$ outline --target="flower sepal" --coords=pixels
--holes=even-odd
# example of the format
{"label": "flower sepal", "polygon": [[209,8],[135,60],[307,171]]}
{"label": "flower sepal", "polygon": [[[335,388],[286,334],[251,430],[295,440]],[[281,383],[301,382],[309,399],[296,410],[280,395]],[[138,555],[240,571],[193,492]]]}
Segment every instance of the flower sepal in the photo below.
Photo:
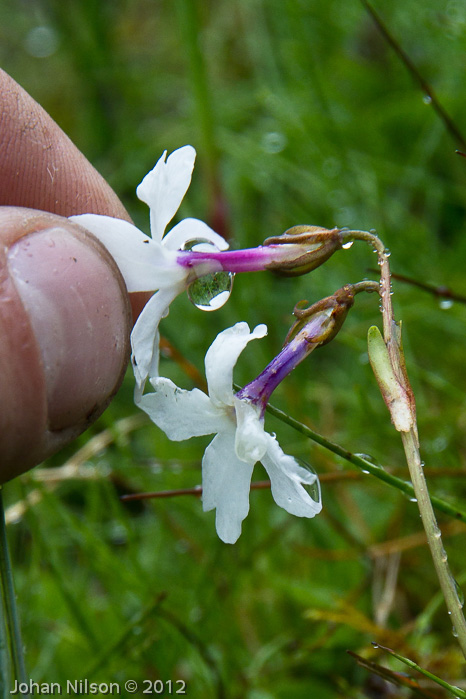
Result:
{"label": "flower sepal", "polygon": [[342,248],[345,242],[340,229],[336,228],[330,230],[322,227],[306,225],[298,225],[289,229],[279,236],[268,237],[262,245],[267,246],[274,245],[289,246],[289,254],[281,256],[279,260],[272,261],[267,268],[282,276],[298,276],[310,272],[328,260],[334,252]]}

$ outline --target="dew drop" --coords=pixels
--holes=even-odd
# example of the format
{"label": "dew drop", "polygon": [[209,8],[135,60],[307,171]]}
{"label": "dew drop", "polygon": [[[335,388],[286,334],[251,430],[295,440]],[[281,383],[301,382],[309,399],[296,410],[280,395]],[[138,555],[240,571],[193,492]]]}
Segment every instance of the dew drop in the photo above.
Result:
{"label": "dew drop", "polygon": [[355,241],[351,240],[342,245],[342,248],[345,249],[349,249],[353,246],[354,242]]}
{"label": "dew drop", "polygon": [[417,498],[413,496],[414,497],[409,497],[409,501],[413,503],[417,503]]}
{"label": "dew drop", "polygon": [[209,240],[205,238],[194,238],[186,240],[180,250],[186,251],[203,252],[214,252],[220,249]]}
{"label": "dew drop", "polygon": [[424,104],[428,105],[432,103],[432,99],[431,96],[427,95],[424,95],[423,100]]}
{"label": "dew drop", "polygon": [[25,48],[28,53],[34,57],[39,58],[46,58],[54,54],[58,47],[59,42],[58,37],[54,29],[50,26],[36,26],[30,30],[25,39]]}
{"label": "dew drop", "polygon": [[223,306],[228,300],[231,294],[233,284],[234,274],[226,271],[220,271],[200,277],[190,284],[187,290],[187,294],[190,301],[199,309],[205,311],[213,311]]}
{"label": "dew drop", "polygon": [[282,133],[278,132],[269,132],[263,135],[261,143],[263,150],[268,153],[274,154],[282,152],[285,148],[287,144],[287,140],[286,136]]}
{"label": "dew drop", "polygon": [[[189,286],[187,290],[187,295],[192,304],[201,310],[206,311],[215,311],[224,305],[228,300],[231,294],[235,274],[227,271],[217,271],[203,276],[193,281]],[[212,252],[219,250],[209,239],[199,238],[195,239],[187,240],[183,245],[182,250],[196,252]]]}
{"label": "dew drop", "polygon": [[300,458],[295,457],[295,459],[301,468],[305,469],[306,474],[300,474],[301,485],[306,491],[314,502],[319,503],[321,502],[321,494],[319,478],[314,468],[306,461]]}
{"label": "dew drop", "polygon": [[456,594],[458,602],[460,608],[463,608],[465,600],[464,595],[464,593],[462,589],[456,580],[453,577],[453,581]]}
{"label": "dew drop", "polygon": [[453,301],[450,299],[442,299],[441,301],[440,299],[439,305],[440,309],[445,310],[450,309],[453,305]]}
{"label": "dew drop", "polygon": [[[382,469],[383,469],[383,466],[371,455],[364,453],[355,453],[354,456],[356,456],[370,463],[377,468]],[[365,473],[369,473],[369,471],[362,471]]]}

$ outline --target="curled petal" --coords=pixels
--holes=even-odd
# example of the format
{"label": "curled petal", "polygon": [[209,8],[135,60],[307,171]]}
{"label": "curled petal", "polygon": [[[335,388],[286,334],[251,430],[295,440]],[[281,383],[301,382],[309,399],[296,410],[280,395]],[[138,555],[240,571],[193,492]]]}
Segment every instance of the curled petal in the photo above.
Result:
{"label": "curled petal", "polygon": [[191,218],[185,218],[176,225],[164,236],[163,245],[169,250],[181,250],[186,242],[201,239],[211,241],[217,250],[223,251],[228,249],[229,245],[221,236],[214,231],[205,223],[199,219]]}
{"label": "curled petal", "polygon": [[170,440],[181,441],[196,436],[207,435],[225,429],[226,420],[225,415],[213,408],[207,395],[198,389],[188,391],[178,388],[171,380],[164,378],[150,379],[155,392],[148,393],[141,397],[138,406],[146,412],[154,423],[164,431]]}
{"label": "curled petal", "polygon": [[218,535],[225,543],[235,543],[241,534],[241,526],[249,511],[249,492],[253,466],[237,459],[234,448],[234,428],[218,434],[206,449],[202,462],[203,476],[203,510],[208,511],[216,508],[216,527]]}
{"label": "curled petal", "polygon": [[318,477],[300,466],[293,457],[286,455],[282,450],[276,439],[271,435],[267,435],[269,441],[267,452],[261,460],[270,477],[272,494],[276,503],[288,512],[296,516],[312,518],[321,511],[322,507],[321,501],[317,502],[313,500],[305,489],[304,485],[313,485]]}
{"label": "curled petal", "polygon": [[155,166],[144,178],[136,190],[138,197],[150,207],[151,233],[154,240],[161,242],[166,227],[177,211],[190,184],[196,155],[195,149],[188,145],[174,151],[168,158],[166,150]]}
{"label": "curled petal", "polygon": [[234,405],[234,398],[232,389],[233,369],[241,352],[251,340],[264,337],[267,333],[267,327],[262,324],[257,326],[251,333],[248,324],[244,322],[240,322],[220,333],[214,341],[206,354],[205,363],[206,375],[210,397],[215,406]]}
{"label": "curled petal", "polygon": [[268,444],[267,433],[264,432],[263,422],[260,418],[260,408],[245,400],[234,399],[237,423],[237,427],[235,441],[235,451],[238,458],[252,465],[261,460],[267,450]]}
{"label": "curled petal", "polygon": [[161,319],[168,314],[169,306],[174,299],[185,287],[180,288],[160,290],[151,297],[140,314],[131,334],[132,361],[137,387],[136,396],[141,394],[148,376],[158,377],[159,353],[159,338],[158,327]]}
{"label": "curled petal", "polygon": [[115,260],[122,274],[129,292],[146,291],[153,291],[165,286],[172,284],[185,276],[185,272],[176,262],[176,256],[161,245],[147,236],[129,222],[106,216],[90,214],[85,214],[69,217],[72,221],[84,227],[102,242]]}

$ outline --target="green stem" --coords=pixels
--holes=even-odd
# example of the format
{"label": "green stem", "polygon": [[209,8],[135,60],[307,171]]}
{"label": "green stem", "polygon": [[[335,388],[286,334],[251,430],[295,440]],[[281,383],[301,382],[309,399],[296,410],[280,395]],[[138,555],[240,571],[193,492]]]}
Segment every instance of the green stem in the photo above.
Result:
{"label": "green stem", "polygon": [[[314,431],[307,426],[288,415],[284,412],[270,404],[268,404],[265,410],[287,424],[300,433],[363,471],[371,475],[404,493],[409,499],[413,501],[417,499],[413,485],[409,482],[395,476],[386,471],[383,467],[377,466],[362,457],[327,439]],[[431,496],[431,502],[435,509],[455,519],[466,523],[466,512],[460,510],[449,503],[435,496]]]}
{"label": "green stem", "polygon": [[193,0],[177,0],[175,4],[178,16],[183,41],[187,54],[190,78],[193,93],[195,109],[202,143],[202,150],[205,155],[208,171],[208,180],[210,189],[215,192],[217,188],[216,182],[218,177],[217,168],[218,155],[215,137],[215,124],[211,94],[209,87],[205,59],[200,43],[201,37],[200,24],[198,15],[199,9],[197,1]]}
{"label": "green stem", "polygon": [[381,276],[380,283],[380,293],[382,308],[384,338],[393,370],[410,403],[412,425],[409,431],[400,431],[411,479],[421,518],[441,588],[457,640],[466,659],[466,625],[455,581],[448,566],[447,557],[441,538],[441,533],[437,523],[428,490],[420,455],[414,396],[407,376],[401,344],[401,339],[396,334],[391,294],[389,255],[382,242],[376,235],[362,231],[345,231],[345,236],[351,239],[358,239],[369,243],[377,253]]}
{"label": "green stem", "polygon": [[[15,676],[18,682],[28,684],[28,680],[25,667],[18,612],[16,604],[16,600],[12,570],[7,537],[3,503],[2,490],[0,486],[0,572],[2,587],[2,601],[4,620],[9,640],[10,652]],[[28,693],[21,696],[28,698]]]}
{"label": "green stem", "polygon": [[413,429],[409,432],[402,432],[401,435],[412,482],[416,496],[421,517],[436,571],[456,637],[463,653],[466,658],[466,622],[462,610],[463,604],[458,595],[456,583],[448,566],[447,557],[441,538],[441,533],[436,521],[423,470],[423,466],[420,456],[416,431]]}

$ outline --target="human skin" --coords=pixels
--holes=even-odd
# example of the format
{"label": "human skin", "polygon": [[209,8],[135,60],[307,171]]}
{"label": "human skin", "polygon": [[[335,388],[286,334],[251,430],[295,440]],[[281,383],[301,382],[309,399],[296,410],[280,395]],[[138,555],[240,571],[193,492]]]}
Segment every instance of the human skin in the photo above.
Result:
{"label": "human skin", "polygon": [[118,389],[126,369],[130,352],[129,339],[132,324],[131,307],[135,316],[142,305],[140,296],[130,299],[118,268],[105,248],[88,232],[64,218],[74,214],[95,213],[131,220],[115,193],[45,111],[11,78],[0,69],[0,467],[0,484],[36,465],[74,439],[102,413]]}

